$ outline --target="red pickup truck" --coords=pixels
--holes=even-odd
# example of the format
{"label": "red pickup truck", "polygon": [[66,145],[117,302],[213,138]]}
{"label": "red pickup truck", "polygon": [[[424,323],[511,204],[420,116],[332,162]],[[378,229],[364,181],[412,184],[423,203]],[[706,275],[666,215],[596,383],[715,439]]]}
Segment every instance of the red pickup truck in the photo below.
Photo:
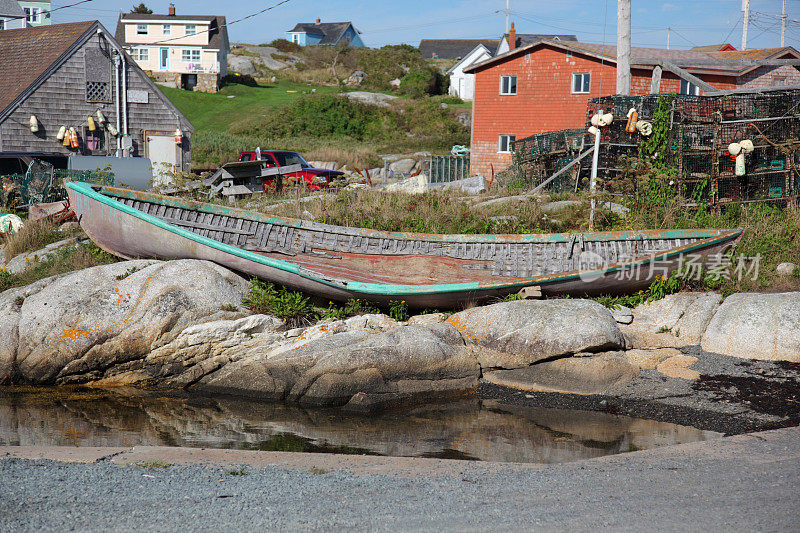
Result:
{"label": "red pickup truck", "polygon": [[[240,153],[239,162],[262,160],[264,168],[284,167],[299,164],[303,169],[283,175],[283,179],[303,179],[308,190],[319,190],[328,188],[331,180],[344,174],[343,172],[331,170],[312,168],[299,153],[291,151],[245,151]],[[263,186],[264,191],[275,188],[275,178],[264,179]]]}

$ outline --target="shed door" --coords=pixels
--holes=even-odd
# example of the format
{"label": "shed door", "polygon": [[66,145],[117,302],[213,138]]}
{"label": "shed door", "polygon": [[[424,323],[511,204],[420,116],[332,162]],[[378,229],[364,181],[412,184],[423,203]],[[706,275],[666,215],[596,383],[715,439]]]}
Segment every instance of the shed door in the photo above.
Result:
{"label": "shed door", "polygon": [[176,172],[181,169],[180,160],[179,146],[175,143],[174,136],[170,135],[148,134],[146,138],[147,146],[147,153],[153,168],[153,182],[154,186],[172,183],[172,179],[171,172]]}

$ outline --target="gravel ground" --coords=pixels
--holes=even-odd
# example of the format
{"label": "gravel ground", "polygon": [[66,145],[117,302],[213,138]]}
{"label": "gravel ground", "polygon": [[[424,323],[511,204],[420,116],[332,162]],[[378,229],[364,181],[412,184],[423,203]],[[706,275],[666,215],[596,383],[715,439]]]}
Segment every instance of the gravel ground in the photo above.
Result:
{"label": "gravel ground", "polygon": [[[792,531],[800,530],[800,428],[791,428],[552,466],[440,461],[441,466],[409,475],[392,467],[393,460],[382,458],[386,466],[367,475],[336,467],[341,456],[292,454],[295,463],[327,464],[329,468],[291,468],[271,466],[155,466],[118,465],[106,459],[90,464],[18,459],[0,460],[0,531],[78,530],[85,531],[314,530],[519,530],[540,529],[656,531],[741,530]],[[340,459],[353,465],[354,457]],[[403,459],[406,464],[425,460]]]}
{"label": "gravel ground", "polygon": [[554,408],[591,410],[680,424],[730,435],[800,425],[800,364],[740,359],[701,351],[698,345],[683,349],[684,354],[699,358],[690,368],[701,373],[700,379],[692,381],[678,378],[670,378],[654,370],[644,370],[638,378],[624,385],[612,389],[601,395],[583,395],[519,391],[482,382],[479,391],[480,397],[495,399],[512,404]]}

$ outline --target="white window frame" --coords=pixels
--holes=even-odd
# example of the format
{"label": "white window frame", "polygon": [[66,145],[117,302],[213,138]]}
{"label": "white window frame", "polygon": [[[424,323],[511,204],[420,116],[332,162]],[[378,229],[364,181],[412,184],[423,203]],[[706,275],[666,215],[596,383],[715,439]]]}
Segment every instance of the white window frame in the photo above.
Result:
{"label": "white window frame", "polygon": [[131,56],[135,61],[140,62],[149,62],[149,47],[132,47],[129,51]]}
{"label": "white window frame", "polygon": [[[573,72],[571,78],[571,94],[589,94],[591,91],[591,73],[587,72]],[[581,79],[581,85],[580,90],[576,91],[575,89],[576,85],[576,81],[580,75]],[[588,77],[588,87],[586,87],[587,83],[584,81],[585,77]]]}
{"label": "white window frame", "polygon": [[136,24],[136,34],[139,35],[148,35],[149,33],[149,29],[147,24]]}
{"label": "white window frame", "polygon": [[299,34],[294,33],[291,37],[292,38],[292,42],[296,44],[299,44]]}
{"label": "white window frame", "polygon": [[[684,95],[699,96],[700,92],[699,88],[687,80],[681,79],[679,87],[679,94]],[[692,87],[695,90],[691,91]]]}
{"label": "white window frame", "polygon": [[24,9],[26,16],[26,20],[28,23],[35,24],[41,23],[41,16],[42,8],[36,7],[25,7]]}
{"label": "white window frame", "polygon": [[202,54],[200,49],[189,48],[181,49],[181,59],[182,63],[187,64],[200,64],[202,60]]}
{"label": "white window frame", "polygon": [[172,35],[171,34],[171,24],[163,24],[162,27],[162,34],[166,36]]}
{"label": "white window frame", "polygon": [[192,36],[197,34],[197,25],[193,24],[187,24],[185,27],[185,35],[188,36]]}
{"label": "white window frame", "polygon": [[[499,95],[517,95],[518,82],[517,75],[501,75],[500,78]],[[504,87],[506,79],[508,82],[507,87]],[[513,81],[513,93],[512,90],[512,79]]]}
{"label": "white window frame", "polygon": [[[500,134],[498,137],[498,153],[513,153],[513,144],[516,140],[516,135],[506,134]],[[504,143],[506,148],[504,151],[503,147]]]}

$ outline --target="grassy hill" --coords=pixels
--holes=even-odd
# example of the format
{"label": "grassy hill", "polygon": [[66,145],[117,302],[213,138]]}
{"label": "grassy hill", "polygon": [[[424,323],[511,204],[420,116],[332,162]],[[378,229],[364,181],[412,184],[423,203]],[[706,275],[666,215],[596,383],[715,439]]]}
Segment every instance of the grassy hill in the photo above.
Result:
{"label": "grassy hill", "polygon": [[[425,61],[416,49],[408,46],[389,46],[378,49],[355,49],[335,47],[299,47],[285,41],[270,43],[295,58],[289,68],[274,71],[260,67],[256,87],[240,83],[254,80],[236,77],[216,94],[209,94],[162,87],[163,91],[194,125],[193,164],[195,168],[211,167],[235,159],[240,151],[253,148],[297,150],[313,160],[335,160],[347,165],[362,168],[382,165],[378,154],[429,151],[448,153],[452,145],[469,143],[469,129],[457,121],[458,115],[471,111],[471,105],[456,98],[436,94],[446,89],[440,66]],[[337,95],[350,90],[371,90],[399,96],[387,107],[362,104]],[[367,77],[359,87],[347,87],[344,82],[355,69],[366,71]],[[256,55],[241,46],[234,52],[252,58]],[[250,45],[248,49],[271,50]],[[275,52],[275,57],[288,57]]]}

